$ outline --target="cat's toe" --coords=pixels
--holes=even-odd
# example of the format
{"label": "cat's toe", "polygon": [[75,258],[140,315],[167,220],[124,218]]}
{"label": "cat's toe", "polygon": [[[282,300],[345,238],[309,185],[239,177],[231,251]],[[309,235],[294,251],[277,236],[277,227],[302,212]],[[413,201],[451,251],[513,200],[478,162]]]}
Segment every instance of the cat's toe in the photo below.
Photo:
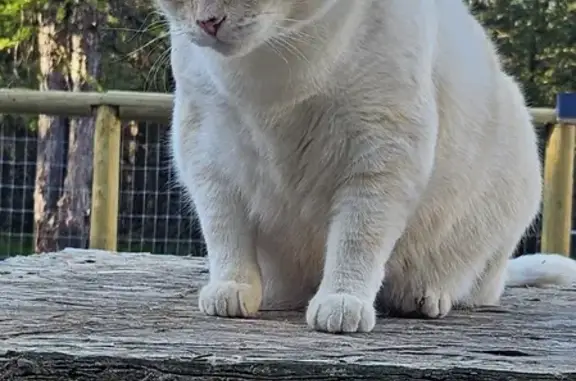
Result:
{"label": "cat's toe", "polygon": [[262,299],[262,290],[258,287],[248,284],[226,281],[228,282],[212,282],[202,288],[199,295],[199,307],[200,311],[208,315],[214,316],[231,317],[249,317],[255,315],[258,311],[260,307]]}
{"label": "cat's toe", "polygon": [[374,328],[376,317],[375,310],[372,302],[363,300],[351,294],[336,293],[330,294],[318,294],[313,298],[309,304],[306,315],[308,325],[312,328],[319,331],[334,333],[370,332]]}
{"label": "cat's toe", "polygon": [[418,300],[419,311],[424,317],[436,319],[445,317],[451,311],[452,307],[452,300],[449,294],[438,292],[428,292],[426,295]]}
{"label": "cat's toe", "polygon": [[385,288],[379,298],[379,308],[393,316],[416,318],[428,318],[435,319],[442,318],[449,314],[453,307],[453,300],[450,293],[430,291],[419,293],[409,293],[402,295],[387,295]]}

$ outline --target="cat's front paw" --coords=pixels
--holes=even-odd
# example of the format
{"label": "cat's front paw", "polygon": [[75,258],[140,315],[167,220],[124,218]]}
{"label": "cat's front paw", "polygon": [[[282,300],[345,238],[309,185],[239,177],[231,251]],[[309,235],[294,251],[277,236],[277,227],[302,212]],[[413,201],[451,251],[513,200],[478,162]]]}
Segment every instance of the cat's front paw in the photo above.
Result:
{"label": "cat's front paw", "polygon": [[199,294],[199,307],[200,311],[208,315],[214,316],[231,317],[250,317],[256,314],[260,307],[262,299],[262,292],[261,288],[250,284],[239,283],[232,281],[224,282],[212,282],[202,288]]}
{"label": "cat's front paw", "polygon": [[309,304],[306,315],[308,325],[312,328],[319,331],[334,333],[370,332],[375,327],[376,315],[372,301],[363,300],[351,294],[337,293],[325,294],[319,293],[313,298]]}

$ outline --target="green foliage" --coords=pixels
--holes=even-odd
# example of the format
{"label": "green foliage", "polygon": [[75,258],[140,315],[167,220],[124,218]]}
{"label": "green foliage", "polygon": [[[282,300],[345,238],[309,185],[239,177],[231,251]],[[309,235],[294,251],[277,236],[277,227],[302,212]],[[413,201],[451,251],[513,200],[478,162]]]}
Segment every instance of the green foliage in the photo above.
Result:
{"label": "green foliage", "polygon": [[576,6],[573,0],[468,0],[471,6],[482,23],[490,30],[492,37],[499,47],[505,66],[523,85],[529,103],[533,106],[553,106],[557,92],[576,90]]}
{"label": "green foliage", "polygon": [[28,12],[33,4],[35,3],[34,0],[0,0],[0,30],[2,30],[2,34],[0,37],[0,51],[15,47],[20,43],[30,39],[33,35],[34,29],[28,18]]}
{"label": "green foliage", "polygon": [[143,9],[131,10],[124,13],[120,12],[112,13],[108,20],[108,24],[103,31],[105,49],[106,53],[103,58],[102,83],[105,88],[138,91],[150,91],[169,92],[171,88],[171,80],[169,66],[169,50],[165,24],[158,14],[151,9],[143,7]]}
{"label": "green foliage", "polygon": [[[556,92],[576,89],[576,3],[572,0],[466,0],[476,15],[489,30],[493,39],[497,42],[506,68],[522,82],[529,102],[535,106],[553,106]],[[152,7],[151,2],[139,0],[123,1],[88,0],[100,10],[108,14],[106,25],[100,26],[103,48],[103,74],[99,87],[106,89],[121,89],[141,91],[171,91],[171,80],[168,64],[168,49],[164,24]],[[0,0],[0,63],[0,87],[13,86],[37,87],[32,79],[37,68],[37,60],[34,55],[37,12],[51,6],[58,10],[57,18],[62,20],[67,8],[76,6],[80,0]]]}

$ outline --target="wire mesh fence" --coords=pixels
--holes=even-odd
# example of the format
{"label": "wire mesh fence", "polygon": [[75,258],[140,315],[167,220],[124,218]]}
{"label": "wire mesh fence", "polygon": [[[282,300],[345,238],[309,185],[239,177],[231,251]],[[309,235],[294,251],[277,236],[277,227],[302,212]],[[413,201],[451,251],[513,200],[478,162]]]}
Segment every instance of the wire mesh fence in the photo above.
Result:
{"label": "wire mesh fence", "polygon": [[171,164],[168,143],[169,128],[164,126],[131,122],[123,130],[121,165],[119,229],[118,236],[119,249],[127,251],[141,251],[185,255],[203,255],[204,247],[199,226],[194,216],[192,207],[176,180]]}
{"label": "wire mesh fence", "polygon": [[25,117],[1,116],[0,121],[0,179],[1,183],[0,190],[0,255],[27,253],[32,252],[33,230],[33,208],[34,179],[36,160],[36,137],[34,127]]}
{"label": "wire mesh fence", "polygon": [[[177,183],[171,164],[168,143],[169,126],[147,123],[125,122],[122,128],[118,238],[118,251],[145,252],[181,255],[204,255],[205,250],[198,222],[194,216],[193,210],[184,193]],[[36,127],[37,118],[20,116],[5,115],[0,117],[0,256],[27,254],[37,251],[38,241],[46,238],[34,234],[38,216],[48,221],[66,220],[66,210],[61,210],[63,188],[66,176],[74,169],[68,168],[66,159],[67,145],[66,132],[62,137],[62,145],[55,156],[50,158],[38,156],[38,133]],[[56,229],[50,234],[56,234],[57,249],[68,247],[84,247],[88,244],[89,230],[75,231]],[[538,219],[518,247],[517,254],[537,252],[540,246],[540,220]],[[52,181],[48,182],[38,174],[46,170],[41,163],[47,160],[56,160],[50,167]],[[39,205],[35,200],[39,182],[43,182],[44,202],[52,205]],[[91,183],[75,191],[71,197],[80,197],[91,190]],[[88,224],[90,212],[86,209],[84,217]],[[44,212],[52,208],[52,214]]]}
{"label": "wire mesh fence", "polygon": [[[205,251],[200,229],[190,204],[176,181],[170,162],[168,142],[169,127],[156,124],[125,122],[123,126],[121,151],[119,200],[118,251],[162,253],[180,255],[203,255]],[[52,180],[43,182],[44,202],[53,206],[35,204],[35,194],[38,190],[37,174],[41,167],[37,162],[49,159],[38,157],[38,135],[34,118],[15,116],[1,116],[0,121],[0,257],[10,255],[29,254],[36,251],[37,241],[54,237],[35,236],[35,215],[43,214],[47,222],[65,220],[67,211],[61,208],[64,183],[67,174],[71,169],[66,166],[67,139],[63,136],[62,145],[58,151],[63,157],[53,158],[58,164],[48,166]],[[70,231],[66,229],[57,229],[50,234],[55,234],[58,248],[71,247],[87,247],[89,231]],[[91,183],[76,190],[71,197],[83,197],[82,193],[91,192]],[[88,222],[90,217],[88,209],[83,217]],[[52,208],[53,214],[40,213]]]}

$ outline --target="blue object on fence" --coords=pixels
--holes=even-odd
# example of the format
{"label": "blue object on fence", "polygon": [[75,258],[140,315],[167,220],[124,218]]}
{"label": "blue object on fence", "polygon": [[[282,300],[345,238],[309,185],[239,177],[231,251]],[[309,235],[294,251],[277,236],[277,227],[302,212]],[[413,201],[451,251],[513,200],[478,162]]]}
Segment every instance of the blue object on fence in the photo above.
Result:
{"label": "blue object on fence", "polygon": [[557,96],[557,107],[556,105],[557,118],[559,122],[574,124],[576,124],[576,92],[569,93],[559,93]]}

